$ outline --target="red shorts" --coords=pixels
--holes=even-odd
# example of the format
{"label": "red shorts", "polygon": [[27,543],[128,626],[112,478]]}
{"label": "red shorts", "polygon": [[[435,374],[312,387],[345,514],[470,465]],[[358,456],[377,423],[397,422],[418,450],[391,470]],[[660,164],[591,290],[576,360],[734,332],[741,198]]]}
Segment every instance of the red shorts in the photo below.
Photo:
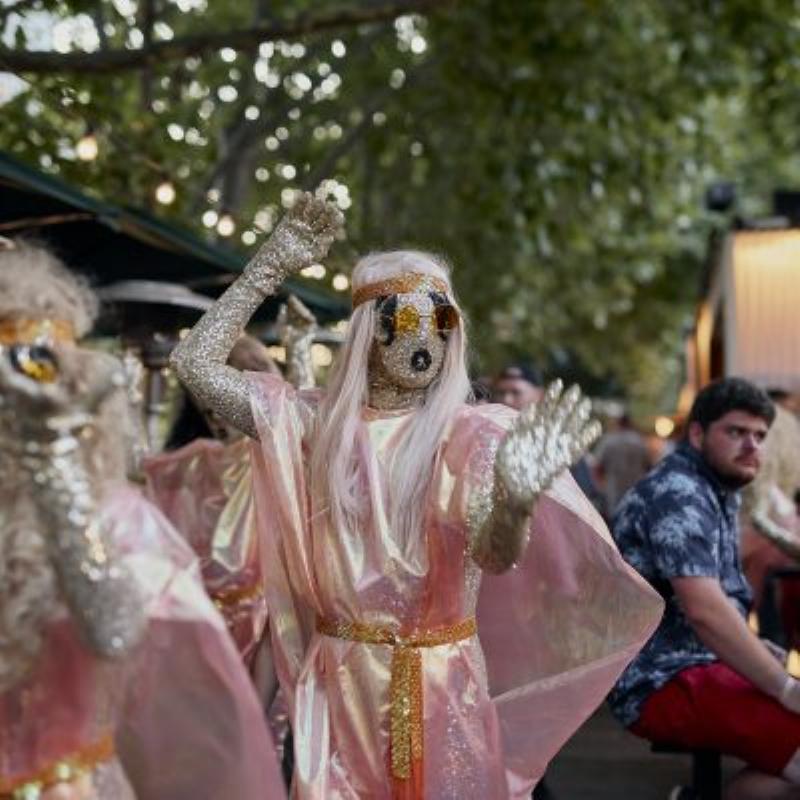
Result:
{"label": "red shorts", "polygon": [[780,776],[789,760],[800,746],[800,715],[788,711],[746,679],[724,664],[716,663],[691,667],[682,671],[645,701],[640,718],[630,729],[634,733],[649,740],[688,748],[711,749],[739,758],[757,770]]}

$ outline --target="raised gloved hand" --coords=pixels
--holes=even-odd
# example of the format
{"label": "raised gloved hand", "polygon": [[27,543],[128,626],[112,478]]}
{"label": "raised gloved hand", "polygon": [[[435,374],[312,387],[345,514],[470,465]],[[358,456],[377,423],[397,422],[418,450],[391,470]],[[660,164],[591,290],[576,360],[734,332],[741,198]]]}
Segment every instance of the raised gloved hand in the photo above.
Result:
{"label": "raised gloved hand", "polygon": [[509,502],[529,510],[538,496],[548,488],[559,474],[579,460],[582,455],[601,434],[600,423],[590,418],[591,404],[588,398],[583,398],[579,388],[574,386],[562,393],[562,381],[556,381],[547,388],[541,401],[533,404],[521,412],[499,446],[495,462],[495,476],[502,486]]}
{"label": "raised gloved hand", "polygon": [[294,295],[290,295],[286,304],[281,306],[276,323],[279,336],[286,353],[287,379],[297,388],[303,389],[314,388],[315,379],[311,354],[311,347],[317,328],[317,322],[312,312]]}
{"label": "raised gloved hand", "polygon": [[272,292],[276,280],[281,281],[288,275],[296,272],[325,257],[332,243],[343,227],[344,219],[338,207],[307,192],[300,195],[293,206],[279,222],[270,236],[246,267],[245,272],[256,286],[263,288],[264,292]]}
{"label": "raised gloved hand", "polygon": [[290,294],[286,303],[281,306],[276,322],[277,331],[282,345],[287,348],[294,346],[297,342],[312,337],[317,327],[317,321],[314,315],[295,294]]}

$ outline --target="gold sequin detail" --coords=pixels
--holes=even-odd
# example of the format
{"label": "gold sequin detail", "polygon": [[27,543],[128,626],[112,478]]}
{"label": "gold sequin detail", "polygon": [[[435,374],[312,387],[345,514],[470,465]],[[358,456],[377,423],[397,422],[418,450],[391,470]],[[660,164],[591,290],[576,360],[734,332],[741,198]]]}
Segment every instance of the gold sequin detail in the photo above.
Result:
{"label": "gold sequin detail", "polygon": [[66,320],[43,318],[18,318],[0,320],[0,344],[6,345],[17,344],[32,344],[57,341],[64,342],[74,342],[76,337],[72,323]]}
{"label": "gold sequin detail", "polygon": [[36,792],[42,793],[58,783],[71,781],[94,770],[100,764],[111,760],[115,754],[113,736],[109,733],[97,741],[83,747],[66,757],[50,763],[33,773],[26,774],[13,779],[8,779],[0,775],[0,800],[16,800],[33,796],[37,796]]}
{"label": "gold sequin detail", "polygon": [[211,597],[216,606],[221,609],[243,602],[256,599],[263,596],[263,587],[259,582],[237,587],[220,589],[211,592]]}
{"label": "gold sequin detail", "polygon": [[432,291],[449,295],[449,288],[447,283],[443,280],[427,274],[408,273],[394,278],[366,285],[357,289],[353,292],[352,301],[353,309],[363,303],[378,297],[396,294],[405,294],[426,291]]}
{"label": "gold sequin detail", "polygon": [[424,749],[423,726],[423,701],[422,656],[420,648],[450,644],[470,638],[477,633],[476,618],[468,618],[452,625],[401,634],[387,627],[351,622],[317,619],[317,631],[325,636],[367,644],[384,645],[393,647],[391,666],[390,695],[390,748],[392,776],[401,781],[410,779],[412,775],[412,761],[422,766]]}

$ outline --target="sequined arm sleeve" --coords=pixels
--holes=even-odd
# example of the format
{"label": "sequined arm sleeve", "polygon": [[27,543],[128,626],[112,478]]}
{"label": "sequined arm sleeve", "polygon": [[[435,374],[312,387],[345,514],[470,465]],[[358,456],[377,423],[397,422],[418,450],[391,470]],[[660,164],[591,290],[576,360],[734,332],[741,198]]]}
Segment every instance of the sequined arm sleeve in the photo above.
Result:
{"label": "sequined arm sleeve", "polygon": [[334,206],[305,193],[276,227],[273,233],[245,268],[243,275],[224,293],[173,352],[170,361],[180,379],[195,396],[234,426],[253,438],[258,438],[250,406],[250,384],[243,374],[226,365],[227,358],[247,322],[264,299],[273,294],[286,276],[325,256],[343,221],[341,214]]}
{"label": "sequined arm sleeve", "polygon": [[273,293],[284,276],[276,271],[270,280],[263,279],[258,286],[251,278],[252,273],[245,271],[242,277],[233,283],[176,347],[169,360],[181,381],[192,394],[236,428],[254,438],[258,438],[250,406],[250,386],[245,374],[226,364],[229,354],[250,318],[266,297]]}
{"label": "sequined arm sleeve", "polygon": [[510,499],[502,483],[495,479],[474,493],[470,499],[469,508],[469,528],[470,532],[469,553],[477,565],[483,570],[492,574],[499,574],[506,571],[520,559],[528,540],[532,507],[518,504]]}
{"label": "sequined arm sleeve", "polygon": [[39,516],[47,533],[46,538],[49,558],[57,575],[62,594],[85,641],[92,650],[104,657],[119,657],[139,640],[146,624],[146,616],[138,585],[99,520],[96,500],[83,459],[81,438],[88,430],[90,417],[61,420],[54,427],[56,437],[42,441],[28,440],[20,463],[36,487],[34,496]]}

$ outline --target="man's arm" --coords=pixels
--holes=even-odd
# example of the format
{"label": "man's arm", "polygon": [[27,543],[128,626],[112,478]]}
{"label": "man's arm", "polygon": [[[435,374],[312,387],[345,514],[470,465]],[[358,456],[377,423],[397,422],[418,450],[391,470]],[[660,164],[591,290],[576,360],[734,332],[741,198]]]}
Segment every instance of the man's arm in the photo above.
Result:
{"label": "man's arm", "polygon": [[745,677],[767,694],[780,700],[786,686],[787,673],[753,632],[725,594],[718,580],[713,577],[680,577],[671,579],[672,586],[686,616],[700,640],[723,662]]}

